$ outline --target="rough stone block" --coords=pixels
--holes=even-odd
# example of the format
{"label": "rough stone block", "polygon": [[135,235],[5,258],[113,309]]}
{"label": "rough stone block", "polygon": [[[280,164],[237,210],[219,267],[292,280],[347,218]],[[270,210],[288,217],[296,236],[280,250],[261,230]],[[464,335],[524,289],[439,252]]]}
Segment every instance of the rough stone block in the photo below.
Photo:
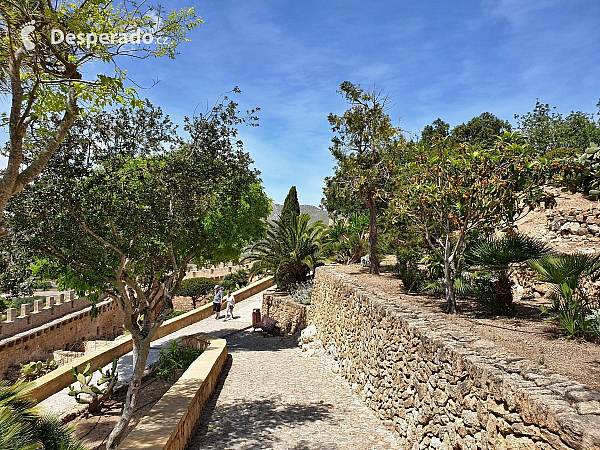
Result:
{"label": "rough stone block", "polygon": [[31,306],[29,303],[26,303],[21,305],[21,316],[26,316],[30,314]]}
{"label": "rough stone block", "polygon": [[54,306],[55,302],[55,298],[53,297],[46,297],[46,308],[50,308]]}
{"label": "rough stone block", "polygon": [[41,300],[34,300],[34,313],[39,313],[43,308],[43,301]]}
{"label": "rough stone block", "polygon": [[15,308],[10,308],[6,310],[7,320],[7,322],[11,322],[14,321],[17,316],[17,309]]}

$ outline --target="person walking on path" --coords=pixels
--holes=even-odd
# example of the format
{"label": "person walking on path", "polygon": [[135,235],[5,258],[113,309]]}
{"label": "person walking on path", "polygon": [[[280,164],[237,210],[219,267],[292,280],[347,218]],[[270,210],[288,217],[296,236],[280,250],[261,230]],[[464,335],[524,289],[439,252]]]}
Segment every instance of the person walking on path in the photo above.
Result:
{"label": "person walking on path", "polygon": [[220,319],[220,315],[221,305],[223,298],[223,292],[222,294],[223,287],[219,286],[215,286],[215,293],[213,303],[213,310],[215,313],[215,319]]}
{"label": "person walking on path", "polygon": [[235,305],[235,299],[233,294],[229,291],[227,291],[227,300],[226,313],[225,320],[228,320],[228,318],[233,319],[233,309]]}

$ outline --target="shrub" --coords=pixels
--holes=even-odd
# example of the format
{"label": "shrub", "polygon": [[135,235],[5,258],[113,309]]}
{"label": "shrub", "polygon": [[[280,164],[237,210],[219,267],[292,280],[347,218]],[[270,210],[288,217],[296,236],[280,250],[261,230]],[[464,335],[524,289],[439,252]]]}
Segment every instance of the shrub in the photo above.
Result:
{"label": "shrub", "polygon": [[35,408],[35,401],[28,396],[31,384],[20,382],[11,385],[3,379],[0,383],[0,448],[4,450],[46,449],[51,450],[86,450],[86,447],[73,436],[73,430],[62,423],[57,417],[50,415],[41,416]]}
{"label": "shrub", "polygon": [[310,305],[311,303],[313,287],[313,283],[307,282],[305,283],[301,283],[297,285],[290,289],[290,295],[295,301],[305,305]]}
{"label": "shrub", "polygon": [[209,294],[217,283],[212,279],[201,277],[196,278],[184,279],[181,283],[179,289],[176,293],[176,295],[191,297],[193,307],[196,308],[196,303],[200,297],[204,297]]}
{"label": "shrub", "polygon": [[195,359],[204,351],[191,348],[182,347],[179,341],[174,340],[167,349],[161,349],[160,352],[158,365],[156,369],[156,374],[158,378],[166,381],[172,378],[177,370],[184,370],[188,368]]}
{"label": "shrub", "polygon": [[235,272],[225,275],[219,284],[219,285],[223,287],[225,291],[229,291],[233,292],[242,288],[248,285],[250,277],[250,271],[243,269],[241,269]]}
{"label": "shrub", "polygon": [[393,270],[401,281],[408,293],[422,290],[427,278],[427,272],[418,265],[422,257],[421,251],[415,250],[399,249],[396,253],[397,263]]}
{"label": "shrub", "polygon": [[598,338],[600,338],[600,309],[595,309],[591,311],[591,312],[586,318],[589,327],[596,336]]}
{"label": "shrub", "polygon": [[582,281],[586,276],[594,279],[600,271],[600,255],[591,255],[580,253],[574,254],[552,255],[529,261],[528,265],[538,273],[537,280],[555,285],[551,297],[553,304],[551,308],[543,308],[542,312],[550,315],[550,320],[556,320],[560,326],[566,333],[569,338],[578,335],[584,336],[594,333],[587,318],[592,314],[592,310],[598,307],[597,300],[589,298],[586,291],[582,286]]}
{"label": "shrub", "polygon": [[174,311],[172,312],[166,316],[165,320],[168,320],[177,317],[186,313],[186,311]]}
{"label": "shrub", "polygon": [[118,358],[113,358],[112,367],[104,372],[102,372],[102,368],[98,368],[99,379],[95,383],[92,381],[94,376],[94,371],[91,371],[91,363],[87,364],[83,372],[78,373],[76,366],[71,369],[71,373],[80,384],[80,389],[75,389],[73,384],[69,386],[69,395],[74,397],[78,403],[89,404],[88,410],[92,413],[100,411],[102,403],[109,399],[118,380],[118,375],[116,370]]}

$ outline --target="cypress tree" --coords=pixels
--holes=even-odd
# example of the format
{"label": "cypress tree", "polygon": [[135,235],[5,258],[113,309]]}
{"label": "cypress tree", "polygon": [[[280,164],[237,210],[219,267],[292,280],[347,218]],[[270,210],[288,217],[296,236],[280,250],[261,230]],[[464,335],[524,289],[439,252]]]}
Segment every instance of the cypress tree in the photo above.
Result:
{"label": "cypress tree", "polygon": [[298,199],[297,193],[296,186],[292,186],[289,191],[285,199],[280,216],[280,220],[284,220],[292,214],[300,215],[300,205]]}

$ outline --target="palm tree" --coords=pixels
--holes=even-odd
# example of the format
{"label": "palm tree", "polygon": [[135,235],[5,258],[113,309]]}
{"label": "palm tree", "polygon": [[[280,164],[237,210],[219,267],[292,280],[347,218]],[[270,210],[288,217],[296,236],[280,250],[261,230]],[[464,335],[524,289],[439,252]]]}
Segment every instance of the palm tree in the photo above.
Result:
{"label": "palm tree", "polygon": [[553,304],[552,312],[554,312],[561,326],[567,333],[571,337],[581,332],[584,334],[593,330],[588,330],[586,317],[591,313],[590,300],[581,285],[582,278],[586,275],[596,279],[600,273],[600,254],[592,255],[581,253],[573,254],[549,255],[528,262],[529,266],[538,273],[537,280],[555,285],[551,297]]}
{"label": "palm tree", "polygon": [[41,416],[35,407],[36,402],[28,396],[32,384],[20,382],[11,385],[3,379],[0,383],[0,449],[7,450],[86,450],[85,446],[73,437],[73,430],[65,426],[57,417],[50,415]]}
{"label": "palm tree", "polygon": [[544,243],[538,240],[522,234],[511,235],[502,238],[490,237],[476,241],[467,248],[464,258],[465,264],[472,269],[479,269],[491,272],[496,276],[494,287],[496,303],[499,310],[504,313],[510,312],[513,307],[512,285],[514,284],[510,279],[514,269],[522,265],[528,260],[541,257],[548,254],[552,254],[553,250]]}
{"label": "palm tree", "polygon": [[267,237],[250,248],[250,255],[246,256],[243,261],[256,261],[252,269],[253,274],[268,273],[274,275],[276,283],[281,287],[285,287],[306,281],[320,261],[320,251],[325,238],[324,234],[325,228],[321,222],[309,224],[309,214],[301,214],[297,216],[293,214],[286,220],[275,220],[273,225],[267,230]]}

